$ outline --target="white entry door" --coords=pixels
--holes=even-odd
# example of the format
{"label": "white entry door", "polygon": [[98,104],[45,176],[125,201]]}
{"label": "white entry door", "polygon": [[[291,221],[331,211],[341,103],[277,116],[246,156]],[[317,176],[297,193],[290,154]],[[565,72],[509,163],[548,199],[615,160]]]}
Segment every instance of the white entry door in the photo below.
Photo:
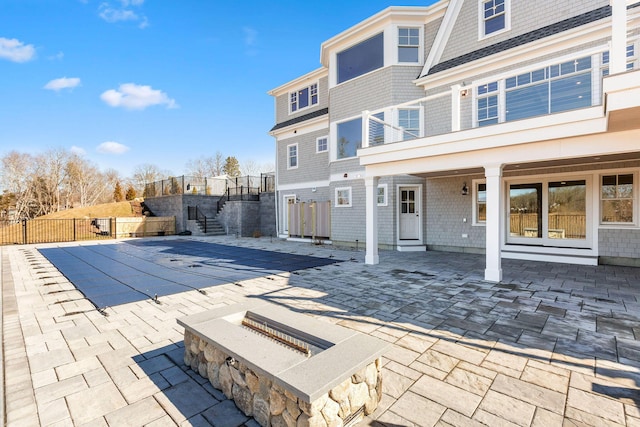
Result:
{"label": "white entry door", "polygon": [[420,223],[421,219],[420,214],[421,209],[420,194],[420,187],[416,186],[410,187],[399,187],[399,196],[398,200],[399,206],[399,240],[420,240]]}

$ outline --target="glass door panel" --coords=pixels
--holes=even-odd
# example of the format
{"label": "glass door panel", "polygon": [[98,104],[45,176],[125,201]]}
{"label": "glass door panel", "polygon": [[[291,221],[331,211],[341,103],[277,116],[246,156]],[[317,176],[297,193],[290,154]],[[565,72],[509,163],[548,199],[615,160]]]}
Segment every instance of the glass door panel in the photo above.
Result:
{"label": "glass door panel", "polygon": [[534,183],[532,184],[511,184],[509,188],[510,205],[510,236],[521,238],[542,238],[542,183]]}
{"label": "glass door panel", "polygon": [[561,181],[548,183],[548,224],[547,237],[550,239],[575,239],[582,240],[586,239],[586,180],[576,180],[574,181]]}

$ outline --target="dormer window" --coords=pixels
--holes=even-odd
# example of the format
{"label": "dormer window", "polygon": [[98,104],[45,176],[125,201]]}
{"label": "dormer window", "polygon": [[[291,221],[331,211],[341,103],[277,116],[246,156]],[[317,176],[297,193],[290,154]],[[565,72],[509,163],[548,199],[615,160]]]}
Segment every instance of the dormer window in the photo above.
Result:
{"label": "dormer window", "polygon": [[480,24],[481,22],[480,38],[486,37],[505,30],[509,29],[509,0],[482,0],[480,4]]}
{"label": "dormer window", "polygon": [[311,85],[296,91],[290,93],[290,112],[293,113],[318,103],[318,87],[317,82]]}
{"label": "dormer window", "polygon": [[398,62],[403,63],[419,63],[419,58],[420,34],[419,28],[406,28],[400,27],[398,30]]}

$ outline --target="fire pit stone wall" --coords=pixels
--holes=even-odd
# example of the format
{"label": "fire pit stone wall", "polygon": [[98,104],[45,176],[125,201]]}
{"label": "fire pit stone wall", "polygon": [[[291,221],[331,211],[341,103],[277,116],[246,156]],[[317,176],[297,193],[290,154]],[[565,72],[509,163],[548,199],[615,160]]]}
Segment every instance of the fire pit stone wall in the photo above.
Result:
{"label": "fire pit stone wall", "polygon": [[[253,417],[261,426],[312,427],[340,427],[354,424],[375,410],[382,395],[381,356],[388,345],[379,340],[339,326],[326,323],[272,304],[258,301],[249,301],[245,303],[186,317],[178,321],[185,329],[184,341],[185,347],[184,362],[232,400],[245,415]],[[297,336],[307,337],[323,344],[325,348],[309,357],[242,327],[239,320],[249,313],[256,313],[276,325],[291,325],[288,330],[294,330]],[[273,358],[284,357],[280,361]]]}

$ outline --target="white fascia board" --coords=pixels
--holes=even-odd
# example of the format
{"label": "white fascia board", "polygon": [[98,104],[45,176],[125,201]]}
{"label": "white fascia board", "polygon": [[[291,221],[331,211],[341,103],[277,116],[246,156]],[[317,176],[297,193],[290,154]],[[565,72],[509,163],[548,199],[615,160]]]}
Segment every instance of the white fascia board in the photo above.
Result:
{"label": "white fascia board", "polygon": [[611,154],[622,154],[635,150],[640,133],[638,130],[611,133],[604,133],[549,140],[513,146],[492,147],[488,148],[478,146],[476,150],[456,153],[434,155],[430,154],[409,156],[383,162],[366,164],[366,176],[389,176],[401,173],[408,174],[421,174],[435,172],[458,171],[468,169],[476,169],[487,165],[498,164],[506,165],[518,163],[539,162],[586,157],[598,157]]}
{"label": "white fascia board", "polygon": [[452,154],[483,149],[512,146],[534,142],[606,132],[607,125],[602,106],[595,106],[590,108],[504,123],[492,126],[482,127],[401,142],[381,145],[358,150],[358,155],[361,165],[365,165],[414,156],[423,157]]}
{"label": "white fascia board", "polygon": [[[513,65],[514,57],[520,64],[547,55],[575,48],[576,45],[592,42],[610,37],[611,31],[609,18],[587,28],[581,27],[551,36],[498,53],[439,72],[431,76],[427,75],[413,81],[418,86],[430,87],[453,84],[472,79],[476,76],[492,72],[497,69]],[[423,74],[429,70],[423,70]]]}
{"label": "white fascia board", "polygon": [[422,70],[421,75],[426,74],[432,66],[440,61],[443,52],[449,39],[456,22],[464,0],[451,0],[448,4],[444,17],[430,50]]}
{"label": "white fascia board", "polygon": [[337,50],[348,47],[371,36],[376,30],[380,30],[390,23],[397,20],[414,21],[424,23],[429,19],[433,19],[439,16],[438,12],[442,12],[449,2],[444,0],[430,6],[395,6],[389,7],[340,33],[322,43],[321,48],[320,61],[323,66],[329,67],[330,53]]}
{"label": "white fascia board", "polygon": [[302,182],[290,184],[277,184],[276,191],[287,191],[307,189],[329,187],[330,182],[327,180],[322,180],[320,181],[316,181]]}
{"label": "white fascia board", "polygon": [[278,129],[274,131],[270,131],[269,134],[277,139],[278,141],[306,134],[308,133],[326,129],[327,133],[329,132],[329,122],[328,115],[324,115],[319,117],[307,120],[303,122],[296,123],[283,128]]}
{"label": "white fascia board", "polygon": [[[417,139],[358,150],[360,164],[368,167],[372,165],[417,158],[429,158],[441,156],[454,156],[464,153],[475,153],[508,147],[511,151],[520,146],[548,141],[556,141],[568,138],[604,133],[607,129],[607,120],[604,115],[602,105],[591,108],[505,123],[498,125],[472,129],[425,138]],[[544,159],[554,158],[557,154],[561,159],[560,153],[551,152],[543,154]],[[527,159],[533,162],[534,152]],[[608,147],[600,147],[606,152]]]}
{"label": "white fascia board", "polygon": [[328,75],[328,69],[324,67],[321,67],[317,69],[297,78],[286,83],[267,92],[270,95],[276,97],[288,92],[298,87],[318,80]]}

